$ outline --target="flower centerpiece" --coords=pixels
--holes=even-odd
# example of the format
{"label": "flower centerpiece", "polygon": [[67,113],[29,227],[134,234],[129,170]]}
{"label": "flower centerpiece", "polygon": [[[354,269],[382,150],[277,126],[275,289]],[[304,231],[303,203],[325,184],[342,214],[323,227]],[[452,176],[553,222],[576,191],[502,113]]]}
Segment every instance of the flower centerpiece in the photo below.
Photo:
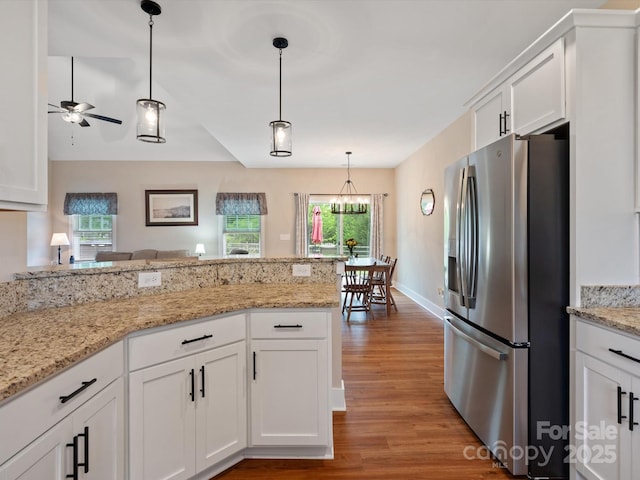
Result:
{"label": "flower centerpiece", "polygon": [[351,238],[348,238],[345,243],[349,250],[349,253],[352,258],[353,256],[353,248],[357,245],[357,241],[355,239]]}

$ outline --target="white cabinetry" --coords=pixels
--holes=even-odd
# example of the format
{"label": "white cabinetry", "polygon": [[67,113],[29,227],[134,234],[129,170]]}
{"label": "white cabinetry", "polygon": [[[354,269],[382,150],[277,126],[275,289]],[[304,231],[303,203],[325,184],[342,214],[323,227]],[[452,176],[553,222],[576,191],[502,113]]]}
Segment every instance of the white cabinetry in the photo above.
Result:
{"label": "white cabinetry", "polygon": [[124,477],[124,392],[122,376],[123,356],[122,343],[119,343],[77,365],[4,405],[0,410],[0,423],[8,434],[3,434],[0,474],[0,480],[12,480],[73,478],[87,480],[120,480]]}
{"label": "white cabinetry", "polygon": [[640,477],[640,464],[638,460],[640,449],[640,340],[576,319],[575,394],[575,427],[573,448],[571,453],[579,479],[600,480],[622,480]]}
{"label": "white cabinetry", "polygon": [[251,446],[330,446],[332,435],[330,398],[330,371],[327,340],[329,332],[330,314],[325,312],[281,312],[251,312],[251,351],[253,366],[251,386]]}
{"label": "white cabinetry", "polygon": [[561,38],[517,71],[502,84],[489,92],[471,105],[473,120],[473,143],[476,149],[488,145],[502,136],[512,132],[524,135],[540,129],[565,117],[564,39]]}
{"label": "white cabinetry", "polygon": [[0,209],[41,211],[45,209],[47,202],[47,65],[47,2],[43,0],[3,0],[0,18],[0,63],[4,66],[0,78],[0,102],[6,112],[11,112],[10,119],[4,120],[0,134]]}
{"label": "white cabinetry", "polygon": [[214,319],[132,338],[129,347],[131,373],[129,378],[130,392],[130,479],[187,479],[238,452],[246,447],[246,320],[244,314]]}

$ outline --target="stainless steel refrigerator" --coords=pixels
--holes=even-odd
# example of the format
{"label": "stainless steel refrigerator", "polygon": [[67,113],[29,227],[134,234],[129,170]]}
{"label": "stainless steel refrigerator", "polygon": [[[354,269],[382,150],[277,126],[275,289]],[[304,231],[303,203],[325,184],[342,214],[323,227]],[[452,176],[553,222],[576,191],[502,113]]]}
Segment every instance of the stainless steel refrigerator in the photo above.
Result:
{"label": "stainless steel refrigerator", "polygon": [[527,475],[531,478],[568,478],[568,464],[563,460],[567,454],[569,411],[569,322],[566,310],[569,293],[569,161],[567,141],[548,135],[529,136],[526,140],[509,135],[446,168],[444,206],[445,253],[444,258],[445,304],[448,314],[445,318],[445,391],[453,405],[485,446],[477,449],[465,447],[465,458],[487,457],[488,449],[513,475]]}

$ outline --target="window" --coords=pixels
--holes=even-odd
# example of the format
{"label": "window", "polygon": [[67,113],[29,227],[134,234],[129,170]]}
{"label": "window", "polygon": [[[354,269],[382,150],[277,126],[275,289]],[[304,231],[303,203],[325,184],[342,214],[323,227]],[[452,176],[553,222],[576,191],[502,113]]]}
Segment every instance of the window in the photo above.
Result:
{"label": "window", "polygon": [[[357,244],[354,248],[354,253],[362,257],[370,256],[370,241],[371,219],[370,211],[365,214],[337,215],[331,213],[330,204],[332,196],[326,195],[312,195],[309,200],[309,208],[307,214],[307,227],[309,242],[307,249],[309,256],[321,255],[326,256],[340,256],[349,254],[345,241],[350,238],[356,239]],[[314,208],[319,207],[322,224],[322,241],[314,243],[312,234],[313,230]]]}
{"label": "window", "polygon": [[222,236],[223,242],[223,255],[230,255],[234,249],[246,250],[250,255],[257,256],[261,256],[261,238],[262,224],[261,215],[246,215],[242,214],[236,215],[223,215],[223,232]]}
{"label": "window", "polygon": [[113,251],[115,246],[114,243],[115,216],[111,215],[76,215],[70,215],[72,233],[71,234],[72,253],[77,261],[94,261],[97,252],[102,251]]}

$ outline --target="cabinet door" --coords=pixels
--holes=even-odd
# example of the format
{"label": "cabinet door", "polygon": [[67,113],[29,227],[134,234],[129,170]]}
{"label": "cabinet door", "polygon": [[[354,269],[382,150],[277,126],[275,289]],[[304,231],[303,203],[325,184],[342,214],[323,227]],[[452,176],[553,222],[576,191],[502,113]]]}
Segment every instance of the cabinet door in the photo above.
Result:
{"label": "cabinet door", "polygon": [[79,479],[96,480],[119,480],[124,478],[124,400],[123,379],[118,379],[73,413],[73,435],[81,434],[86,435],[80,442],[80,462],[87,463],[86,472],[84,467],[79,469]]}
{"label": "cabinet door", "polygon": [[200,471],[222,460],[246,447],[247,442],[246,363],[246,343],[243,341],[197,355],[195,363],[198,378],[196,418],[196,470]]}
{"label": "cabinet door", "polygon": [[[576,355],[576,401],[575,450],[570,452],[569,460],[576,460],[576,470],[586,478],[592,480],[624,480],[632,478],[630,470],[630,452],[629,431],[627,423],[628,410],[629,376],[624,372],[590,356],[578,351]],[[618,423],[618,415],[625,417]],[[621,402],[617,402],[619,394]]]}
{"label": "cabinet door", "polygon": [[6,112],[11,112],[10,120],[4,122],[0,131],[0,209],[25,210],[44,210],[47,202],[47,77],[47,2],[36,0],[3,0],[0,18],[0,63],[4,66],[0,82],[0,102]]}
{"label": "cabinet door", "polygon": [[512,116],[513,131],[518,134],[524,135],[535,131],[565,117],[565,88],[564,39],[561,38],[516,73],[509,81],[509,95],[511,102],[510,109]]}
{"label": "cabinet door", "polygon": [[0,480],[64,480],[67,474],[72,474],[71,451],[66,447],[73,435],[70,421],[63,421],[41,436],[6,463],[0,467]]}
{"label": "cabinet door", "polygon": [[254,367],[251,394],[251,440],[253,446],[282,445],[327,445],[329,412],[328,391],[327,340],[252,340],[252,351]]}
{"label": "cabinet door", "polygon": [[[483,147],[499,139],[504,128],[504,121],[503,116],[508,103],[505,98],[505,92],[503,87],[499,87],[490,93],[474,107],[472,112],[474,132],[474,142],[476,150]],[[508,120],[508,116],[506,126],[510,131],[510,126]]]}
{"label": "cabinet door", "polygon": [[177,480],[191,478],[195,473],[195,372],[193,365],[193,357],[187,357],[137,371],[130,374],[129,434],[130,440],[130,478],[140,480]]}

